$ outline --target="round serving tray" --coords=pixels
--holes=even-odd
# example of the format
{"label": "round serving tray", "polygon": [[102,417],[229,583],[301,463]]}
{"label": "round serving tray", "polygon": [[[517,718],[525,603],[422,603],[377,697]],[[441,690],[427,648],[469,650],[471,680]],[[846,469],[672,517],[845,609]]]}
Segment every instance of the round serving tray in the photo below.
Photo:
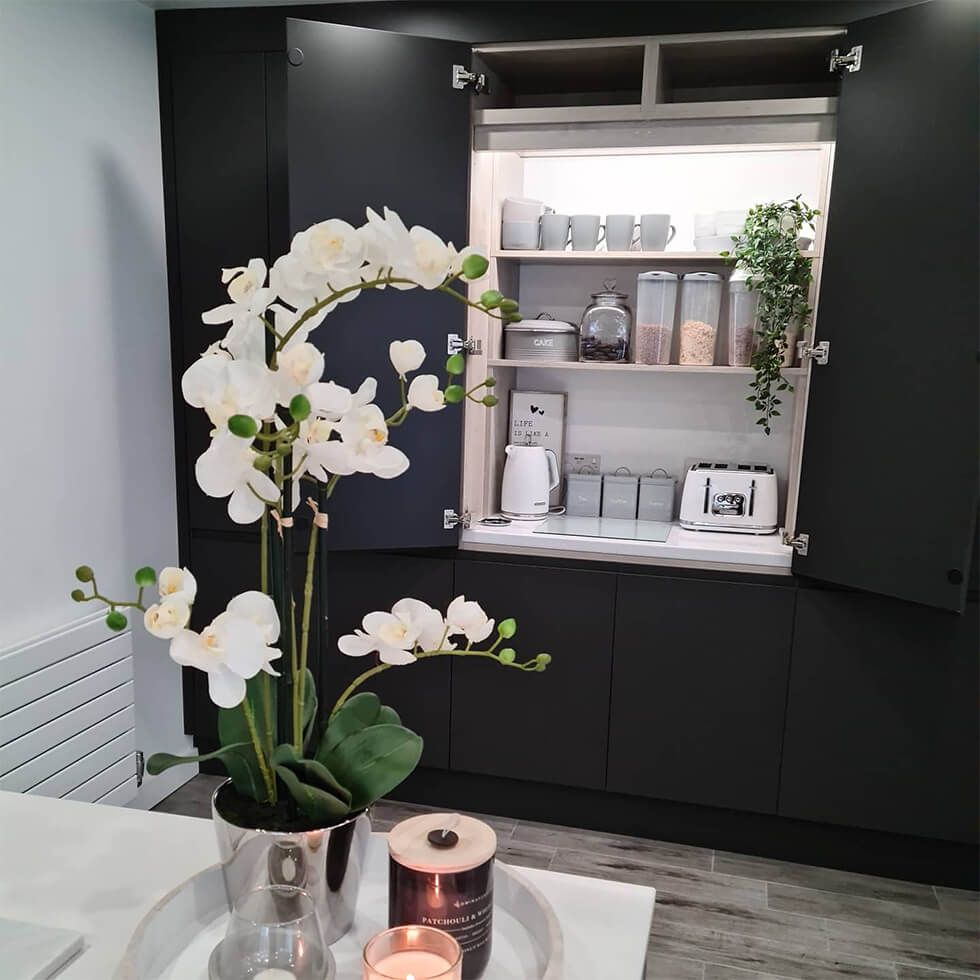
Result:
{"label": "round serving tray", "polygon": [[[207,980],[207,961],[215,945],[223,938],[228,918],[227,902],[219,864],[196,874],[164,896],[145,916],[132,935],[114,980]],[[563,976],[563,943],[561,927],[547,899],[515,869],[498,861],[495,866],[493,954],[483,980],[560,980]],[[350,933],[331,947],[337,966],[337,980],[361,980],[362,948],[373,935],[387,927],[388,889],[388,862],[386,834],[371,834],[354,926]]]}

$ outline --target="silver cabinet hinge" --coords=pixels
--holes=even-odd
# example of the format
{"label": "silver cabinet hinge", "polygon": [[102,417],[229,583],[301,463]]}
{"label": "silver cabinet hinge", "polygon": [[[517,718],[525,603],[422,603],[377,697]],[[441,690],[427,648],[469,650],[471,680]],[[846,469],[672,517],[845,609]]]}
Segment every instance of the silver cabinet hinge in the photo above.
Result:
{"label": "silver cabinet hinge", "polygon": [[470,338],[464,340],[459,334],[449,334],[447,338],[447,354],[451,355],[462,352],[466,354],[482,354],[482,342],[480,339]]}
{"label": "silver cabinet hinge", "polygon": [[801,364],[811,359],[815,364],[822,365],[826,365],[829,361],[830,342],[825,340],[812,345],[802,341],[798,342],[797,349]]}
{"label": "silver cabinet hinge", "polygon": [[840,54],[840,50],[835,48],[830,54],[828,70],[832,73],[838,73],[843,71],[852,72],[860,71],[862,63],[863,45],[856,45],[844,54]]}
{"label": "silver cabinet hinge", "polygon": [[465,530],[470,528],[471,522],[471,513],[465,510],[460,515],[453,509],[445,509],[443,526],[445,530],[450,530],[457,527],[460,527]]}
{"label": "silver cabinet hinge", "polygon": [[484,94],[487,90],[487,81],[485,73],[474,73],[461,65],[453,64],[452,85],[453,89],[462,90],[470,87],[477,94]]}
{"label": "silver cabinet hinge", "polygon": [[141,787],[143,783],[145,772],[145,757],[144,752],[138,750],[135,754],[137,787]]}
{"label": "silver cabinet hinge", "polygon": [[808,553],[809,539],[809,534],[805,533],[796,534],[795,536],[788,533],[784,533],[783,538],[783,543],[792,547],[795,552],[802,557],[806,557]]}

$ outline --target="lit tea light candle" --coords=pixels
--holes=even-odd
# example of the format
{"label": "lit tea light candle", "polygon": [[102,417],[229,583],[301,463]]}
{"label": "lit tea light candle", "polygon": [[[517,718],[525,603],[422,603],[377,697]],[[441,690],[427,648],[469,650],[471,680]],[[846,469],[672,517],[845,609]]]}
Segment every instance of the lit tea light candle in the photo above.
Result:
{"label": "lit tea light candle", "polygon": [[451,968],[450,962],[437,954],[421,950],[407,950],[385,957],[376,964],[371,980],[376,976],[380,979],[398,978],[396,980],[431,980],[431,978],[441,978],[448,975]]}
{"label": "lit tea light candle", "polygon": [[454,938],[439,929],[410,925],[390,929],[375,936],[365,947],[363,980],[462,980],[462,951]]}
{"label": "lit tea light candle", "polygon": [[290,970],[278,968],[267,968],[254,975],[253,980],[297,980],[296,975]]}

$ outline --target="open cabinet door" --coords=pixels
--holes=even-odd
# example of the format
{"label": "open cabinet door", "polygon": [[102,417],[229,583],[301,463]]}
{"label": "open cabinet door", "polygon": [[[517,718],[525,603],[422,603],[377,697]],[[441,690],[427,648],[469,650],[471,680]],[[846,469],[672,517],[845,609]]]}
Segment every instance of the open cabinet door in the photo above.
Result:
{"label": "open cabinet door", "polygon": [[977,506],[978,220],[977,183],[977,7],[954,0],[935,0],[851,24],[843,48],[862,45],[861,70],[844,73],[837,125],[837,144],[816,337],[830,342],[829,364],[813,367],[796,531],[808,535],[808,553],[794,557],[795,573],[949,610],[962,610]]}
{"label": "open cabinet door", "polygon": [[[364,223],[366,205],[380,212],[385,204],[398,212],[407,226],[422,224],[459,247],[465,244],[470,140],[470,94],[452,87],[454,63],[469,67],[470,49],[464,44],[352,27],[288,19],[288,165],[290,226],[293,233],[325,218],[338,217],[358,226]],[[341,480],[331,500],[328,544],[331,549],[404,548],[455,546],[458,532],[443,528],[443,511],[459,509],[462,407],[451,406],[437,413],[413,412],[403,426],[391,430],[391,443],[409,455],[409,471],[392,481],[358,474]],[[391,340],[418,339],[429,354],[421,372],[436,374],[443,384],[448,335],[465,336],[465,307],[445,295],[423,290],[399,291],[390,289],[368,292],[331,313],[315,336],[328,361],[325,376],[354,390],[367,375],[379,379],[377,402],[388,415],[399,405],[398,383],[387,357]]]}

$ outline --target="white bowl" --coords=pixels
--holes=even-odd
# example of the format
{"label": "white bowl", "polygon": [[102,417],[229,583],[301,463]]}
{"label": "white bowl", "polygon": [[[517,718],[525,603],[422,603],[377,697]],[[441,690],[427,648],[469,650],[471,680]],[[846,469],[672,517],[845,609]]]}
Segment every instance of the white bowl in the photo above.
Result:
{"label": "white bowl", "polygon": [[732,235],[741,233],[748,215],[747,210],[719,211],[716,216],[715,227],[715,235]]}
{"label": "white bowl", "polygon": [[502,221],[509,223],[514,222],[537,221],[540,217],[544,210],[544,202],[534,199],[510,197],[504,199],[502,210]]}
{"label": "white bowl", "polygon": [[716,213],[702,213],[694,215],[694,233],[695,237],[709,237],[716,234]]}
{"label": "white bowl", "polygon": [[714,253],[724,251],[730,251],[733,247],[733,239],[729,236],[709,236],[705,237],[695,237],[694,244],[695,251],[702,252],[710,252]]}
{"label": "white bowl", "polygon": [[501,245],[503,249],[526,250],[536,250],[540,249],[539,240],[540,224],[538,220],[532,221],[503,221],[501,227]]}

